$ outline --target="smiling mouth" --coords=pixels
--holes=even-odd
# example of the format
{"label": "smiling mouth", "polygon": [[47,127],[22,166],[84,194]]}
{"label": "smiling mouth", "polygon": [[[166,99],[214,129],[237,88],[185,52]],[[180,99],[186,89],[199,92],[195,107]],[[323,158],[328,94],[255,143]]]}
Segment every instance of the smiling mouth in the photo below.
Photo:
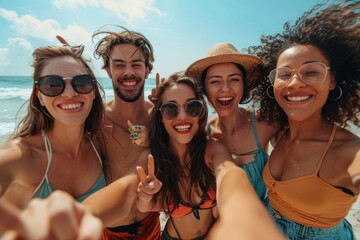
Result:
{"label": "smiling mouth", "polygon": [[134,80],[124,80],[126,81],[121,81],[120,83],[121,85],[129,87],[137,85],[138,81]]}
{"label": "smiling mouth", "polygon": [[217,102],[222,106],[226,106],[230,105],[234,98],[235,97],[224,97],[220,98],[217,98]]}
{"label": "smiling mouth", "polygon": [[192,126],[192,124],[178,124],[180,125],[175,125],[173,128],[179,133],[186,133],[190,132],[190,130]]}
{"label": "smiling mouth", "polygon": [[301,102],[306,101],[312,97],[310,96],[300,96],[292,97],[286,96],[285,99],[290,102]]}
{"label": "smiling mouth", "polygon": [[60,108],[64,110],[70,110],[79,109],[82,105],[81,103],[77,103],[75,104],[63,104],[59,105]]}

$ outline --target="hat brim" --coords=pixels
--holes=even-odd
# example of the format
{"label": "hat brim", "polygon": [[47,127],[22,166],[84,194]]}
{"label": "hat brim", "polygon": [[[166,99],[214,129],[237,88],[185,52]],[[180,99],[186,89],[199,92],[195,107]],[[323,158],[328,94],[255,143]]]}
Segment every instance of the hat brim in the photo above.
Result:
{"label": "hat brim", "polygon": [[186,74],[190,75],[196,78],[196,80],[201,81],[201,76],[206,69],[212,65],[220,63],[235,63],[240,65],[245,69],[246,73],[246,74],[250,75],[252,74],[255,67],[261,63],[261,59],[256,56],[244,54],[221,54],[223,55],[212,56],[201,59],[196,61],[189,66],[186,71]]}

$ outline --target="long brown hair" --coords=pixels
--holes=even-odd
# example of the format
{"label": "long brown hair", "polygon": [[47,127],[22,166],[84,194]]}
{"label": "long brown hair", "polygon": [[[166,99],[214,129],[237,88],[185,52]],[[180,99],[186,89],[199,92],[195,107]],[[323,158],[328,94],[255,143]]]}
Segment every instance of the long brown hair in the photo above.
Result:
{"label": "long brown hair", "polygon": [[[27,113],[23,119],[19,123],[14,132],[10,137],[10,139],[14,139],[20,137],[30,136],[38,134],[42,130],[47,131],[53,127],[54,119],[44,106],[41,105],[36,93],[36,86],[34,82],[31,95],[29,101]],[[37,48],[33,53],[33,62],[32,66],[34,67],[33,78],[34,81],[38,79],[49,60],[57,57],[68,56],[72,57],[76,60],[83,64],[88,74],[92,76],[96,80],[95,76],[88,64],[89,61],[82,57],[84,48],[83,44],[78,46],[48,46]],[[85,126],[84,128],[85,132],[91,136],[97,131],[100,125],[104,109],[103,106],[102,96],[104,92],[97,80],[94,88],[95,92],[95,98],[93,102],[92,108],[85,122]]]}
{"label": "long brown hair", "polygon": [[[178,207],[182,199],[180,189],[181,180],[185,178],[185,172],[178,158],[174,154],[169,145],[169,136],[162,122],[162,117],[159,109],[163,102],[162,97],[166,89],[174,85],[183,84],[190,87],[195,92],[195,98],[203,102],[204,108],[203,112],[199,118],[199,126],[198,130],[191,141],[188,145],[187,152],[191,157],[189,174],[190,182],[190,188],[186,193],[191,205],[195,205],[198,203],[191,203],[192,197],[195,191],[200,196],[207,191],[209,187],[215,188],[215,178],[212,172],[205,162],[204,157],[207,140],[206,135],[207,110],[205,101],[200,87],[196,81],[189,77],[185,76],[184,72],[179,72],[173,74],[165,81],[160,85],[155,105],[153,109],[149,133],[150,143],[150,148],[155,160],[156,174],[157,178],[163,183],[162,190],[159,194],[163,207],[167,206],[166,201],[167,198],[174,203],[174,208]],[[200,188],[202,193],[197,190]],[[174,210],[169,208],[170,212]]]}

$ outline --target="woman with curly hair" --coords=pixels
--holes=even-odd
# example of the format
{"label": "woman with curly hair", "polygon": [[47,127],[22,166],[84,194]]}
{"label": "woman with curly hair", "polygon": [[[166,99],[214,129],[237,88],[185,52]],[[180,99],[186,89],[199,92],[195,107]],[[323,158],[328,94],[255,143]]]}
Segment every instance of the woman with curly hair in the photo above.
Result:
{"label": "woman with curly hair", "polygon": [[352,226],[344,219],[358,196],[360,187],[360,138],[345,128],[351,123],[359,128],[359,112],[360,46],[359,42],[360,30],[360,2],[349,1],[327,5],[318,5],[306,13],[291,27],[286,23],[284,33],[262,38],[262,45],[250,48],[250,52],[259,56],[264,63],[264,73],[268,76],[255,91],[256,100],[260,105],[260,118],[280,126],[282,130],[277,136],[275,145],[268,162],[264,168],[263,177],[268,190],[269,203],[268,207],[279,228],[291,239],[354,239]]}

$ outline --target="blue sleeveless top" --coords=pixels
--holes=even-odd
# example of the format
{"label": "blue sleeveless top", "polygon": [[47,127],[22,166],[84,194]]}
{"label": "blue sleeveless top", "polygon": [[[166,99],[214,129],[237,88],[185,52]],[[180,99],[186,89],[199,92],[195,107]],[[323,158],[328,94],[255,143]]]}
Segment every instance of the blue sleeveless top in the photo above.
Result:
{"label": "blue sleeveless top", "polygon": [[[45,174],[42,180],[36,189],[32,197],[33,198],[47,198],[54,190],[51,186],[48,179],[48,172],[52,159],[52,151],[50,142],[45,132],[43,130],[42,135],[47,155],[48,161],[48,162]],[[102,188],[106,186],[105,177],[103,172],[102,170],[98,179],[90,189],[84,194],[76,199],[78,202],[82,202],[84,200],[93,193]],[[100,157],[93,143],[89,137],[88,137],[98,158],[101,165],[102,167],[102,162]]]}
{"label": "blue sleeveless top", "polygon": [[[253,129],[253,133],[256,141],[257,149],[249,153],[254,154],[254,160],[245,164],[241,166],[246,173],[253,187],[262,202],[267,203],[267,189],[265,185],[262,177],[262,173],[269,156],[262,148],[260,143],[258,137],[255,125],[255,114],[253,111],[250,113],[251,119],[251,128]],[[211,126],[207,125],[207,130],[210,134],[210,127]],[[233,158],[236,159],[236,154],[232,153]]]}
{"label": "blue sleeveless top", "polygon": [[251,183],[259,197],[261,201],[266,202],[267,200],[267,189],[263,180],[262,173],[269,156],[268,155],[262,148],[260,143],[258,137],[255,125],[255,116],[254,112],[251,112],[251,128],[252,126],[254,136],[256,141],[257,149],[254,156],[254,160],[248,163],[241,166],[247,174],[248,177]]}

